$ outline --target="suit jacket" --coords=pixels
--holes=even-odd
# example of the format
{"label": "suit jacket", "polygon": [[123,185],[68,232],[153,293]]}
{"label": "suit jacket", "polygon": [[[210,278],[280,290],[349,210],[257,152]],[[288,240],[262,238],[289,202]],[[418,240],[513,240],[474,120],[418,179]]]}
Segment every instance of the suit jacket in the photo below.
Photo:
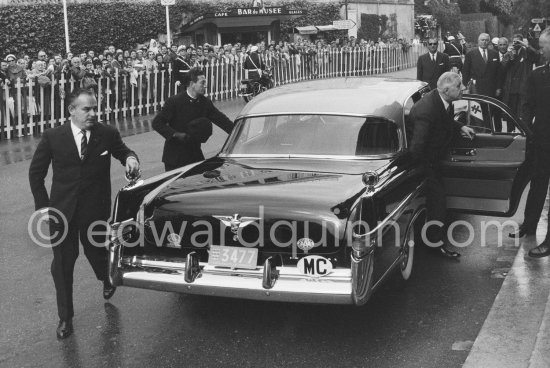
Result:
{"label": "suit jacket", "polygon": [[[189,123],[194,120],[202,117],[207,118],[229,134],[233,127],[232,121],[215,107],[210,99],[204,96],[201,96],[194,100],[188,95],[186,89],[184,91],[168,99],[162,109],[154,119],[152,125],[154,130],[160,134],[166,139],[163,151],[162,160],[165,164],[175,167],[181,167],[194,162],[204,159],[200,146],[200,142],[193,138],[189,128]],[[182,132],[190,135],[188,142],[183,142],[173,137],[177,132]]]}
{"label": "suit jacket", "polygon": [[429,51],[428,53],[422,55],[418,58],[417,65],[417,79],[428,83],[431,89],[437,89],[437,82],[440,76],[444,73],[450,70],[449,56],[443,53],[437,52],[436,55],[436,62],[434,63],[431,58]]}
{"label": "suit jacket", "polygon": [[534,177],[550,175],[550,113],[550,66],[548,63],[544,65],[536,68],[530,72],[526,79],[522,89],[522,106],[521,117],[524,122],[530,126],[533,131],[533,140],[532,144],[528,144],[526,155],[531,162],[531,173]]}
{"label": "suit jacket", "polygon": [[476,48],[468,52],[465,57],[464,65],[462,71],[463,82],[466,86],[470,80],[475,80],[475,93],[492,97],[496,97],[496,90],[502,88],[501,64],[499,60],[498,52],[493,50],[487,49],[487,62],[484,61],[480,51]]}
{"label": "suit jacket", "polygon": [[[98,123],[91,131],[86,156],[81,161],[69,122],[62,126],[47,130],[43,133],[42,138],[33,156],[29,170],[29,179],[36,209],[47,207],[52,207],[61,211],[70,223],[78,206],[81,210],[78,221],[82,223],[90,223],[97,220],[107,220],[110,214],[111,199],[110,160],[111,155],[117,159],[124,165],[128,156],[138,156],[123,143],[119,132],[115,128]],[[49,197],[44,182],[51,162],[53,174],[51,191]]]}
{"label": "suit jacket", "polygon": [[436,165],[438,161],[446,157],[449,152],[450,146],[453,139],[458,137],[462,124],[453,120],[446,110],[437,90],[433,90],[426,95],[412,107],[410,114],[410,119],[412,123],[412,135],[409,150],[414,160],[424,162],[431,165]]}

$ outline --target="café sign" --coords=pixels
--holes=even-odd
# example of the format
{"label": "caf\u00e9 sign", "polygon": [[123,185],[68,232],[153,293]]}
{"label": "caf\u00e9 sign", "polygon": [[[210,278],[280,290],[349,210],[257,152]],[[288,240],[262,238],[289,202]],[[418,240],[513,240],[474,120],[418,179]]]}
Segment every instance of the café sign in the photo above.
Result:
{"label": "caf\u00e9 sign", "polygon": [[237,17],[262,16],[296,15],[300,16],[306,14],[304,10],[298,9],[288,9],[284,6],[277,7],[265,7],[261,8],[257,7],[243,8],[244,7],[230,9],[226,11],[221,11],[202,15],[192,20],[188,25],[188,27],[206,18],[214,18]]}

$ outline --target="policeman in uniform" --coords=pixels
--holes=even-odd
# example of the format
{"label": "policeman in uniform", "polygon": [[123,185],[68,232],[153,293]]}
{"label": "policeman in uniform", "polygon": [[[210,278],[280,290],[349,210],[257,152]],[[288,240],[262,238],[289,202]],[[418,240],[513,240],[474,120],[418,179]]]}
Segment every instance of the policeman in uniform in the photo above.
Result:
{"label": "policeman in uniform", "polygon": [[[532,235],[536,233],[537,226],[544,204],[550,178],[550,67],[548,61],[550,57],[550,26],[540,34],[539,44],[547,62],[530,73],[524,85],[522,104],[522,120],[533,128],[534,136],[533,142],[529,148],[531,165],[531,183],[524,214],[524,221],[517,232],[509,234],[513,237],[520,237],[526,235]],[[536,247],[529,251],[529,256],[538,258],[550,255],[550,220],[549,223],[549,230],[544,241]]]}
{"label": "policeman in uniform", "polygon": [[450,66],[452,71],[457,73],[461,71],[463,64],[462,58],[466,51],[465,48],[465,44],[461,44],[456,41],[454,36],[447,36],[448,43],[445,43],[445,48],[443,52],[449,56]]}
{"label": "policeman in uniform", "polygon": [[246,57],[243,63],[243,67],[247,74],[247,79],[260,79],[261,75],[260,74],[260,70],[265,70],[265,64],[260,56],[258,52],[258,46],[252,46],[250,50],[250,54]]}
{"label": "policeman in uniform", "polygon": [[187,86],[187,74],[192,67],[189,59],[187,59],[186,47],[182,45],[177,48],[177,55],[178,55],[174,61],[173,66],[175,79],[176,81],[176,85],[180,85]]}

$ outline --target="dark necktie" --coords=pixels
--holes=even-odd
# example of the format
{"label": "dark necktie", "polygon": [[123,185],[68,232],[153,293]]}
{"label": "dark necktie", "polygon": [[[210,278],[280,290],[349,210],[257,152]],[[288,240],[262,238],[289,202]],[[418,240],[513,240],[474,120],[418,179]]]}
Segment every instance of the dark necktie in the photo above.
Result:
{"label": "dark necktie", "polygon": [[84,159],[87,152],[87,141],[86,130],[82,129],[81,131],[82,135],[81,142],[81,160],[83,160]]}
{"label": "dark necktie", "polygon": [[483,53],[482,57],[483,55],[483,59],[486,63],[487,61],[487,56],[486,51],[487,50],[483,49]]}
{"label": "dark necktie", "polygon": [[448,115],[451,120],[454,120],[454,108],[452,103],[449,103],[449,107],[448,105],[447,111],[446,109]]}

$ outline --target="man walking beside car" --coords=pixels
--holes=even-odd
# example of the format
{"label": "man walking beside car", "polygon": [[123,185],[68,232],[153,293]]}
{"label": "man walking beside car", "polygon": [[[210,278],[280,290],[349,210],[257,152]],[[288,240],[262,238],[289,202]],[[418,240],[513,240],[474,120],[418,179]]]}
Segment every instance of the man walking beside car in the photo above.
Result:
{"label": "man walking beside car", "polygon": [[[550,66],[548,62],[535,69],[529,74],[523,87],[522,100],[522,120],[532,128],[534,135],[533,141],[528,149],[530,160],[530,170],[531,182],[524,213],[524,222],[519,228],[518,232],[509,234],[513,237],[521,237],[525,235],[534,235],[543,209],[550,179]],[[538,258],[550,255],[550,221],[548,221],[548,231],[545,240],[536,247],[529,251],[529,256]],[[546,28],[540,35],[539,44],[546,59],[550,60],[550,28]]]}
{"label": "man walking beside car", "polygon": [[446,157],[449,152],[452,140],[459,135],[472,139],[475,135],[474,130],[453,120],[453,101],[460,99],[465,88],[459,75],[453,72],[447,72],[442,74],[437,83],[437,89],[430,92],[413,106],[410,113],[413,129],[409,152],[413,160],[423,165],[427,172],[427,179],[425,188],[427,213],[427,222],[439,222],[439,224],[433,224],[427,228],[427,244],[437,250],[442,256],[450,258],[458,258],[460,254],[450,249],[445,241],[446,204],[446,194],[440,174],[440,159]]}
{"label": "man walking beside car", "polygon": [[432,90],[437,88],[437,81],[442,74],[450,70],[449,56],[446,54],[438,52],[438,41],[435,37],[428,40],[428,48],[429,52],[420,56],[417,62],[417,79],[428,83]]}
{"label": "man walking beside car", "polygon": [[[115,287],[110,284],[108,277],[107,249],[96,244],[105,244],[106,227],[91,226],[98,221],[106,222],[110,216],[111,204],[110,160],[111,155],[125,165],[127,175],[137,175],[139,168],[138,156],[124,144],[118,131],[112,127],[97,123],[97,102],[92,92],[82,89],[77,89],[68,96],[70,123],[45,131],[32,159],[29,170],[29,180],[37,211],[51,207],[50,214],[58,214],[57,221],[50,221],[51,235],[64,234],[60,239],[52,240],[53,256],[51,271],[55,284],[59,321],[57,337],[62,339],[72,335],[73,301],[73,275],[74,267],[79,251],[79,239],[96,276],[103,284],[103,298],[108,299],[115,293]],[[51,163],[53,174],[51,191],[48,195],[44,182]]]}
{"label": "man walking beside car", "polygon": [[186,89],[180,93],[168,99],[162,109],[154,119],[152,125],[154,129],[166,139],[163,150],[162,161],[165,165],[165,170],[169,171],[204,159],[201,146],[209,137],[212,133],[211,121],[229,134],[233,127],[232,121],[215,107],[210,99],[204,96],[206,90],[207,82],[203,71],[197,68],[193,68],[188,71]]}

